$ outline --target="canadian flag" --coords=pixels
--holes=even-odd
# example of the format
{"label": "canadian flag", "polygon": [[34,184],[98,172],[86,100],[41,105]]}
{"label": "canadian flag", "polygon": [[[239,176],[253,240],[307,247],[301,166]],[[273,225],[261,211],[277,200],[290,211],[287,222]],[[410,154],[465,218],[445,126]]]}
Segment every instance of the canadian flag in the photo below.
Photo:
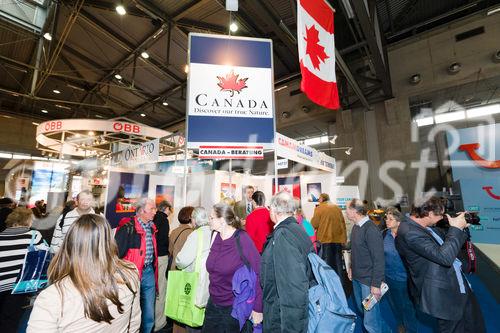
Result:
{"label": "canadian flag", "polygon": [[326,108],[335,109],[339,109],[339,101],[335,71],[334,21],[334,11],[332,7],[323,0],[298,0],[298,22],[297,27],[299,56],[302,78],[301,85],[301,89],[307,96],[312,101]]}

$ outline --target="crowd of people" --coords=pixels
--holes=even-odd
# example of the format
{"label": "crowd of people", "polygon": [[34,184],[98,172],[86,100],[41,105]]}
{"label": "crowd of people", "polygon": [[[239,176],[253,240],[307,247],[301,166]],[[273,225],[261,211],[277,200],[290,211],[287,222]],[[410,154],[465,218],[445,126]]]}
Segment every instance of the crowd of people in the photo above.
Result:
{"label": "crowd of people", "polygon": [[[46,214],[40,201],[34,210],[16,206],[15,201],[7,198],[0,199],[0,332],[156,332],[166,328],[171,321],[165,315],[166,293],[171,271],[196,272],[198,280],[193,302],[196,307],[205,311],[202,325],[191,326],[179,321],[173,321],[173,332],[231,333],[236,332],[308,332],[309,304],[308,290],[314,282],[308,255],[316,252],[340,278],[345,296],[353,298],[354,309],[360,317],[364,331],[372,333],[391,332],[379,301],[368,310],[362,303],[369,295],[380,301],[388,285],[387,299],[398,324],[397,332],[418,332],[418,312],[435,318],[438,332],[485,332],[484,321],[477,301],[457,258],[466,236],[463,230],[468,226],[463,214],[453,218],[448,216],[450,227],[445,231],[434,227],[444,216],[443,202],[434,196],[413,206],[410,215],[405,215],[392,206],[386,209],[384,230],[369,218],[366,202],[355,198],[347,204],[345,214],[323,193],[310,221],[305,218],[295,198],[288,192],[279,192],[267,201],[264,193],[250,186],[245,189],[243,200],[230,205],[226,199],[209,208],[185,206],[177,214],[179,226],[171,231],[170,225],[175,217],[173,205],[164,200],[157,205],[154,200],[143,198],[136,202],[134,215],[122,219],[114,231],[103,216],[95,213],[92,192],[80,192],[72,204],[63,210],[55,222],[51,239],[45,239],[54,254],[47,271],[49,286],[37,294],[11,294],[30,242],[40,245],[45,237],[31,225],[38,214]],[[351,233],[347,234],[345,216],[353,225]]]}

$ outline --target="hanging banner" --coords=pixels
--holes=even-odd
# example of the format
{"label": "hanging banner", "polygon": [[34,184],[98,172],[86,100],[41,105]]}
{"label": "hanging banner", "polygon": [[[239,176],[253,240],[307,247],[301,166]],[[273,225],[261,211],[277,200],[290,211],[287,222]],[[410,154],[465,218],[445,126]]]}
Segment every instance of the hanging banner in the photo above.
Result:
{"label": "hanging banner", "polygon": [[287,137],[279,133],[276,133],[276,152],[278,156],[286,158],[302,164],[326,171],[334,172],[336,167],[334,158],[305,145],[300,144],[298,141]]}
{"label": "hanging banner", "polygon": [[[230,149],[235,146],[253,150],[273,148],[274,136],[274,87],[272,53],[272,40],[262,39],[191,33],[189,33],[189,61],[187,115],[187,142],[188,148],[212,147],[216,149]],[[260,159],[260,154],[243,153],[241,157],[248,158],[255,157]]]}
{"label": "hanging banner", "polygon": [[247,147],[241,146],[199,146],[199,158],[202,159],[264,159],[264,150],[262,146]]}
{"label": "hanging banner", "polygon": [[288,159],[278,159],[276,162],[276,167],[278,170],[283,169],[287,169],[288,167]]}
{"label": "hanging banner", "polygon": [[141,164],[149,163],[158,161],[159,157],[159,138],[151,141],[143,143],[139,145],[130,146],[119,152],[113,156],[112,161],[112,165],[115,166],[130,167],[135,166]]}

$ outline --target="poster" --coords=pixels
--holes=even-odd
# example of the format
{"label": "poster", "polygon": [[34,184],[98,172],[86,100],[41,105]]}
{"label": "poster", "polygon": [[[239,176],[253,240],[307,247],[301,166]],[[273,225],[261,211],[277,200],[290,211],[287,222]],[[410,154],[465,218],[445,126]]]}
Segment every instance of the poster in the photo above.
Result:
{"label": "poster", "polygon": [[187,110],[187,148],[201,148],[212,157],[227,158],[226,149],[239,158],[261,158],[261,154],[255,151],[273,147],[274,137],[274,92],[272,50],[272,40],[230,36],[189,33],[189,60]]}
{"label": "poster", "polygon": [[234,199],[235,198],[236,188],[236,184],[222,183],[221,184],[220,195],[220,199],[223,199],[227,197]]}
{"label": "poster", "polygon": [[[282,178],[278,178],[278,192],[284,191],[288,192],[292,194],[294,198],[296,198],[300,200],[301,196],[300,185],[300,177],[280,177]],[[273,177],[273,196],[276,192],[275,191],[275,180]]]}
{"label": "poster", "polygon": [[157,206],[158,206],[160,202],[165,201],[167,201],[172,205],[170,206],[174,207],[174,200],[175,186],[171,185],[157,185],[156,187],[155,198],[155,202]]}
{"label": "poster", "polygon": [[309,202],[318,202],[320,194],[322,193],[321,188],[321,183],[310,183],[308,184],[307,185],[307,197]]}
{"label": "poster", "polygon": [[110,171],[109,174],[108,190],[106,198],[106,202],[105,215],[110,224],[113,228],[117,227],[120,220],[125,217],[133,216],[135,212],[135,204],[139,199],[148,197],[149,175],[145,174],[134,173],[114,171]]}

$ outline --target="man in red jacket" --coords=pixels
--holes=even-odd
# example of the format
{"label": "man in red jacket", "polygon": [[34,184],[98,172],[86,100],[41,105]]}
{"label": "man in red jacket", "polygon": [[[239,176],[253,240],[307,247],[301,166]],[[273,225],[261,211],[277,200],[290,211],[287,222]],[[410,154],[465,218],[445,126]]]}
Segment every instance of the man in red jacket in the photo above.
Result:
{"label": "man in red jacket", "polygon": [[154,327],[155,319],[155,303],[158,277],[157,273],[158,261],[156,239],[155,235],[157,231],[153,221],[156,211],[156,206],[153,200],[144,198],[138,201],[136,205],[136,215],[130,218],[123,218],[120,222],[115,237],[118,247],[119,257],[134,263],[138,269],[141,280],[140,293],[141,308],[142,312],[141,333],[151,333]]}

